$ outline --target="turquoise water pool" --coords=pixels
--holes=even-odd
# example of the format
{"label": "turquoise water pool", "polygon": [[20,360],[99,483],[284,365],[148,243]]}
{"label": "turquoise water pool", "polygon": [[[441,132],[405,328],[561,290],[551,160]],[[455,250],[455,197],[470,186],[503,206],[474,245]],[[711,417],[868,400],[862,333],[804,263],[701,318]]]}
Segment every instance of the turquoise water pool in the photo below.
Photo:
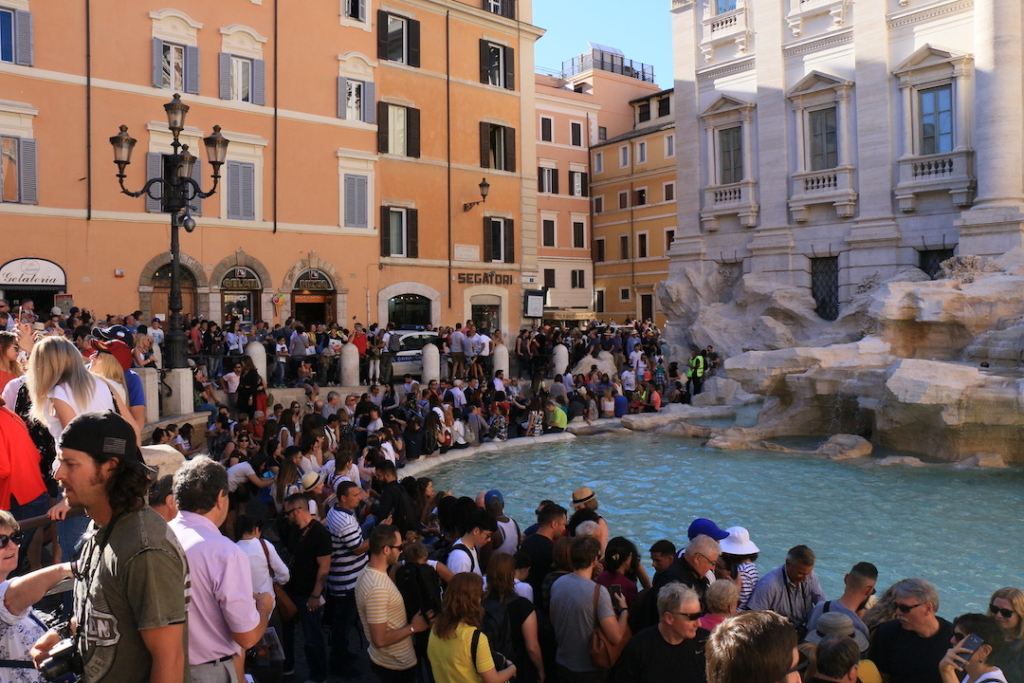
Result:
{"label": "turquoise water pool", "polygon": [[624,436],[579,438],[576,442],[482,454],[429,472],[439,488],[474,497],[479,490],[497,487],[505,494],[507,511],[524,527],[534,521],[533,509],[539,501],[548,497],[568,507],[572,489],[584,484],[594,488],[613,537],[620,534],[634,541],[643,552],[656,540],[667,537],[679,546],[693,517],[710,517],[722,527],[745,525],[762,551],[759,561],[762,573],[781,563],[788,548],[802,542],[812,547],[818,556],[817,571],[829,598],[841,594],[843,574],[857,561],[867,560],[880,567],[879,591],[901,578],[921,575],[939,588],[942,615],[951,618],[965,611],[984,611],[992,590],[1007,585],[1024,586],[1024,470],[958,471],[942,465],[919,468],[877,466],[872,463],[839,463],[813,457],[761,452],[724,452],[705,448],[696,441],[639,433]]}

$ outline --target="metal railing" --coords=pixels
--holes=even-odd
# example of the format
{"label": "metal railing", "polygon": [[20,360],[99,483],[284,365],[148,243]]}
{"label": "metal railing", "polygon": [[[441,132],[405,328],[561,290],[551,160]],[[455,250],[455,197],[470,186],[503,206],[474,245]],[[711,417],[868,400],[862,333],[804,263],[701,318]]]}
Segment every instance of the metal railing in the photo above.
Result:
{"label": "metal railing", "polygon": [[624,58],[623,56],[599,50],[594,50],[590,53],[581,55],[562,62],[562,78],[570,78],[577,74],[592,70],[599,70],[619,74],[646,82],[655,83],[654,66]]}

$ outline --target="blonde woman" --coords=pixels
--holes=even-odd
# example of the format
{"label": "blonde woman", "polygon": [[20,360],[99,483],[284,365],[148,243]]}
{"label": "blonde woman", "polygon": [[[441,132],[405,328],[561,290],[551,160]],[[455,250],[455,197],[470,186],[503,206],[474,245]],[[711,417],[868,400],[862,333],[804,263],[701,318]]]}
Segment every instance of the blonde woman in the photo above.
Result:
{"label": "blonde woman", "polygon": [[18,359],[19,349],[17,336],[13,332],[5,331],[0,331],[0,390],[1,392],[8,382],[22,374],[22,369]]}
{"label": "blonde woman", "polygon": [[123,401],[127,395],[127,387],[123,368],[117,358],[108,352],[98,351],[89,362],[88,368],[91,373],[108,381],[108,385],[115,391]]}
{"label": "blonde woman", "polygon": [[134,339],[133,360],[133,366],[139,368],[156,368],[157,364],[156,360],[153,356],[152,349],[153,345],[152,340],[147,334],[136,334]]}

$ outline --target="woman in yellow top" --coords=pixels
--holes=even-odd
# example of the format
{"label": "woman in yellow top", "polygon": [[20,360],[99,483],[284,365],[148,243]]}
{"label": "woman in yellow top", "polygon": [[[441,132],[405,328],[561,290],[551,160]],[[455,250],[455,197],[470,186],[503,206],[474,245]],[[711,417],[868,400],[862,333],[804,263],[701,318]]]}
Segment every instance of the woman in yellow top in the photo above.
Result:
{"label": "woman in yellow top", "polygon": [[483,586],[482,577],[473,573],[461,573],[454,576],[443,599],[442,611],[434,623],[429,639],[427,652],[435,681],[450,683],[505,683],[516,675],[516,666],[510,663],[506,668],[498,671],[491,655],[489,642],[486,635],[480,631],[474,658],[472,644],[474,633],[480,630],[483,622],[484,611],[482,606]]}

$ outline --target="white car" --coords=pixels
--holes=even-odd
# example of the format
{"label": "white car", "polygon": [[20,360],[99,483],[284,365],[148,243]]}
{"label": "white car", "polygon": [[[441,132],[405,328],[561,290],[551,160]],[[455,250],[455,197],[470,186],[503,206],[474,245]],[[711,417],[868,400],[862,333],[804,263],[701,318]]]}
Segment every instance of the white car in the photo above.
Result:
{"label": "white car", "polygon": [[426,344],[431,343],[438,347],[438,351],[442,350],[442,343],[440,337],[435,332],[419,331],[413,331],[405,332],[399,331],[395,333],[400,336],[400,349],[392,361],[392,377],[397,380],[407,373],[415,377],[422,377],[422,349]]}

